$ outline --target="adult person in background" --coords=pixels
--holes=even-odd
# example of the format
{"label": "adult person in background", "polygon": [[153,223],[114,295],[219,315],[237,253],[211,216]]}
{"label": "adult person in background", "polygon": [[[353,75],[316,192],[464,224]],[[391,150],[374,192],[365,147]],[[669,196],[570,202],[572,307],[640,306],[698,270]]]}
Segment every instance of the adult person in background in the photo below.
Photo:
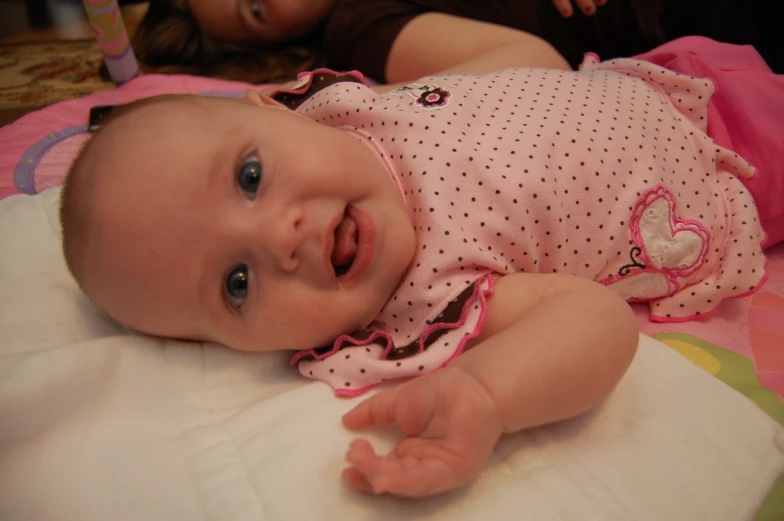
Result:
{"label": "adult person in background", "polygon": [[695,33],[726,42],[754,44],[774,70],[780,70],[781,58],[770,31],[763,31],[764,13],[757,0],[353,0],[154,0],[133,41],[142,62],[164,72],[173,65],[178,71],[259,82],[290,80],[297,72],[321,65],[338,70],[355,69],[382,83],[400,84],[425,75],[448,72],[473,73],[475,64],[497,63],[499,68],[511,66],[564,66],[541,61],[553,53],[541,51],[551,45],[575,68],[586,51],[596,52],[602,59],[639,54],[676,37]]}

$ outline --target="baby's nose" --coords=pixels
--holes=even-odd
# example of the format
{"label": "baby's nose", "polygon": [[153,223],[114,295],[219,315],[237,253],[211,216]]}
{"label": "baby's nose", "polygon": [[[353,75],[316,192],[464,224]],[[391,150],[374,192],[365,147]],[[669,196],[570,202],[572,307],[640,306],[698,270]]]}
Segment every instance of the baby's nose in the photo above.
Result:
{"label": "baby's nose", "polygon": [[292,272],[296,270],[300,261],[300,249],[303,239],[302,227],[303,219],[303,213],[298,209],[292,208],[280,212],[275,216],[272,217],[270,240],[271,240],[270,249],[273,257],[279,269],[286,272]]}

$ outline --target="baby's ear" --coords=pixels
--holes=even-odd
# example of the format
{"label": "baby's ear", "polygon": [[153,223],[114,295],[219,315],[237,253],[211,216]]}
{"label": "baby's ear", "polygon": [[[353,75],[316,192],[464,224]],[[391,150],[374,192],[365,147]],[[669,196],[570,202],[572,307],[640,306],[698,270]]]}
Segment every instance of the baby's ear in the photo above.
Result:
{"label": "baby's ear", "polygon": [[260,91],[254,90],[249,90],[245,92],[245,99],[259,106],[263,107],[265,106],[283,109],[287,108],[270,97]]}

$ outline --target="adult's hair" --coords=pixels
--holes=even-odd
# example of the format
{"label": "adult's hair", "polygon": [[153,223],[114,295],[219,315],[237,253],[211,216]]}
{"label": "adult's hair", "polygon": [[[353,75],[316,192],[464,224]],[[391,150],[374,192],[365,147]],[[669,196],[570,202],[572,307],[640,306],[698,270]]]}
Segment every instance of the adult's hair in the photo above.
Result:
{"label": "adult's hair", "polygon": [[147,12],[133,37],[132,45],[145,72],[189,74],[257,83],[280,82],[294,78],[298,72],[315,68],[320,62],[320,30],[299,40],[278,44],[242,44],[219,42],[203,31],[188,7],[187,0],[150,0]]}

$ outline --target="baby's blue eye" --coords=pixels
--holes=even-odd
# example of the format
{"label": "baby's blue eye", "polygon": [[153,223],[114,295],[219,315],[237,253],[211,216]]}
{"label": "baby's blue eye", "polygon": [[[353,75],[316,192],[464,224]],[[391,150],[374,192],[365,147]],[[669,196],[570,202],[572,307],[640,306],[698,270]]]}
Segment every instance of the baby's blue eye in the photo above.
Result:
{"label": "baby's blue eye", "polygon": [[245,159],[239,168],[237,180],[239,186],[249,199],[254,199],[262,180],[262,170],[260,162],[254,154]]}
{"label": "baby's blue eye", "polygon": [[228,275],[225,282],[226,293],[231,304],[236,308],[240,308],[247,295],[248,285],[248,269],[247,265],[243,264],[234,268]]}

